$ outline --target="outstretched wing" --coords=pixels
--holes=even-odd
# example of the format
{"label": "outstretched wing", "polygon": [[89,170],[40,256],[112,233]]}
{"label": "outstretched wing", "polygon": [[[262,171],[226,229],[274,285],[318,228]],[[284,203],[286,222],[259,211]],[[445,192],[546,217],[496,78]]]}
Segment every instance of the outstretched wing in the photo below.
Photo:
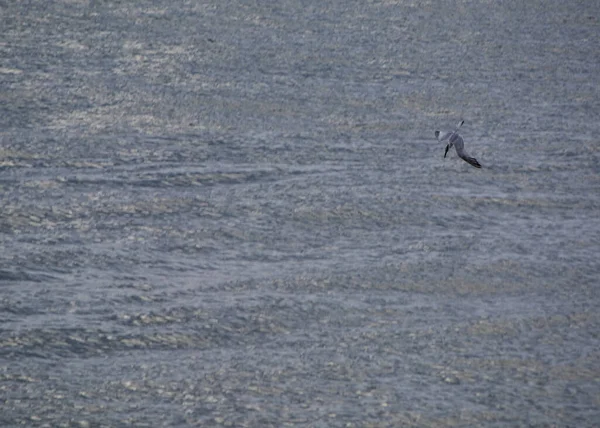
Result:
{"label": "outstretched wing", "polygon": [[444,158],[446,158],[446,156],[451,146],[451,144],[448,144],[445,149]]}
{"label": "outstretched wing", "polygon": [[469,156],[461,156],[459,155],[462,159],[471,165],[477,168],[481,168],[482,167],[480,163],[474,158]]}
{"label": "outstretched wing", "polygon": [[460,142],[456,142],[455,144],[455,148],[459,157],[474,167],[478,168],[482,168],[480,164],[477,160],[466,153],[462,139],[463,138],[460,138]]}

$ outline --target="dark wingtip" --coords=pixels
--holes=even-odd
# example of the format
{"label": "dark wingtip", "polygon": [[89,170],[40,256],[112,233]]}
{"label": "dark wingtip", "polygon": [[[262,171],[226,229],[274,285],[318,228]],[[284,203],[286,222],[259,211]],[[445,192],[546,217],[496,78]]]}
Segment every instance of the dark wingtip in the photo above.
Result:
{"label": "dark wingtip", "polygon": [[470,157],[465,157],[461,156],[462,159],[466,162],[473,166],[473,167],[480,168],[482,167],[480,163],[474,158]]}

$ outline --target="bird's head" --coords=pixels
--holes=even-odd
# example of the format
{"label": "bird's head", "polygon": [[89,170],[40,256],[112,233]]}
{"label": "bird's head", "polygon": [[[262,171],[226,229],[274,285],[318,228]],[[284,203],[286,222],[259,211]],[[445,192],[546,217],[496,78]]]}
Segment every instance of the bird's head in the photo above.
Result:
{"label": "bird's head", "polygon": [[438,130],[436,130],[435,133],[435,137],[438,138],[439,138],[440,131]]}

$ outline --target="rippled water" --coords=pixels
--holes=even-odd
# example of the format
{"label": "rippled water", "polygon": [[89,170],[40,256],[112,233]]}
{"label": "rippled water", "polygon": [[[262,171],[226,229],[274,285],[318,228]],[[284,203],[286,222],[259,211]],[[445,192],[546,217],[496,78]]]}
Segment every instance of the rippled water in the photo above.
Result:
{"label": "rippled water", "polygon": [[[599,58],[600,5],[596,2],[309,2],[155,2],[8,2],[0,14],[0,199],[0,423],[4,426],[507,426],[522,425],[595,426],[600,419],[599,284],[600,223]],[[446,158],[432,131],[450,128],[463,117],[466,149],[484,165],[479,171],[451,154]]]}

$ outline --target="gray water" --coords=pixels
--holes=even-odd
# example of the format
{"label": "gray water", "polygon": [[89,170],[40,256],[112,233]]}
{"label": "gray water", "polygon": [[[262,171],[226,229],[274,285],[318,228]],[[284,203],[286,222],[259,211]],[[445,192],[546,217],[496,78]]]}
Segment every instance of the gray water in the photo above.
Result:
{"label": "gray water", "polygon": [[[61,427],[140,426],[309,426],[313,427],[411,426],[596,426],[600,420],[599,260],[600,248],[600,3],[551,1],[461,2],[332,1],[172,2],[161,0],[118,2],[65,0],[54,2],[4,2],[0,8],[0,425]],[[484,167],[476,170],[452,153],[446,158],[433,130],[452,128],[461,118],[466,148]]]}

